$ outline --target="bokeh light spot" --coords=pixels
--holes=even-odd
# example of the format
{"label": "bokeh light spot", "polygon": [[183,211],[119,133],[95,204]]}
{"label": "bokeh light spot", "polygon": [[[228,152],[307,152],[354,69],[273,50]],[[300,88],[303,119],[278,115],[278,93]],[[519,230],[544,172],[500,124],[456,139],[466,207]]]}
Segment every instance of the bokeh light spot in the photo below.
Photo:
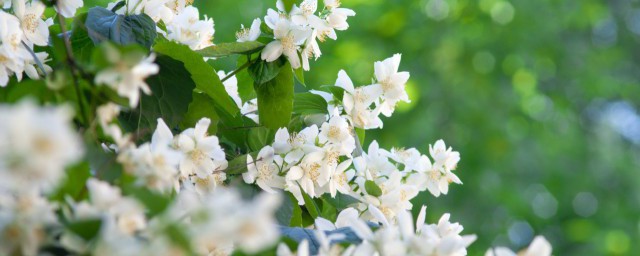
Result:
{"label": "bokeh light spot", "polygon": [[494,3],[491,9],[491,16],[494,22],[503,25],[507,24],[512,21],[515,15],[515,10],[512,4],[506,1],[501,1]]}
{"label": "bokeh light spot", "polygon": [[482,51],[475,54],[473,60],[473,66],[476,71],[480,73],[485,74],[489,73],[494,70],[495,63],[496,61],[494,55],[487,51]]}
{"label": "bokeh light spot", "polygon": [[607,233],[605,240],[606,249],[609,253],[616,254],[625,254],[629,250],[630,242],[629,236],[624,232],[619,230],[615,230]]}
{"label": "bokeh light spot", "polygon": [[579,192],[574,198],[572,203],[574,211],[580,216],[584,217],[588,217],[596,213],[598,206],[598,201],[592,193],[588,192]]}

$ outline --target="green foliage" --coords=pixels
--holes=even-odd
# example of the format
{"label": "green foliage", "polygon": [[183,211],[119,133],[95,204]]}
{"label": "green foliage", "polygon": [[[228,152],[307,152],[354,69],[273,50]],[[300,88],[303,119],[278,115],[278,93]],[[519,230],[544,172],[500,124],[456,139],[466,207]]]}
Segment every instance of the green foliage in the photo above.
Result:
{"label": "green foliage", "polygon": [[302,115],[321,114],[328,114],[327,109],[328,105],[324,98],[318,95],[311,93],[298,93],[294,95],[294,99],[293,112],[294,113]]}
{"label": "green foliage", "polygon": [[366,181],[365,182],[365,189],[368,194],[375,197],[378,197],[382,195],[382,191],[380,187],[373,181],[372,180],[368,180]]}
{"label": "green foliage", "polygon": [[97,236],[98,232],[99,232],[102,225],[102,219],[86,219],[84,220],[80,220],[67,223],[66,226],[67,229],[86,241],[90,241]]}
{"label": "green foliage", "polygon": [[341,211],[351,206],[354,204],[360,202],[357,199],[349,195],[339,193],[334,197],[329,196],[331,195],[326,194],[322,196],[322,200],[327,203],[336,208],[337,211]]}
{"label": "green foliage", "polygon": [[[189,107],[188,103],[197,104],[206,104],[211,102],[203,103],[201,98],[196,102],[192,100],[193,91],[196,86],[190,78],[190,72],[185,69],[185,65],[181,62],[164,55],[160,55],[156,57],[156,62],[160,68],[159,73],[147,79],[147,83],[152,91],[151,95],[147,95],[141,96],[139,107],[124,115],[121,121],[129,127],[133,131],[141,129],[151,131],[155,130],[158,118],[162,118],[169,127],[178,127],[185,117],[193,118],[194,113],[188,114]],[[195,120],[192,119],[185,122],[192,122]]]}
{"label": "green foliage", "polygon": [[85,183],[91,175],[90,170],[90,166],[88,162],[82,162],[68,168],[67,169],[66,175],[64,180],[61,184],[49,198],[56,201],[63,202],[67,196],[76,201],[79,201],[86,198],[88,194],[85,187]]}
{"label": "green foliage", "polygon": [[170,57],[176,60],[183,62],[186,69],[191,74],[191,78],[195,84],[197,89],[205,93],[213,99],[217,109],[224,111],[231,116],[235,116],[239,110],[235,104],[226,92],[222,83],[216,73],[214,69],[203,60],[202,56],[193,51],[187,46],[178,44],[174,42],[164,41],[159,41],[154,46],[154,50],[159,53]]}
{"label": "green foliage", "polygon": [[281,127],[286,127],[291,119],[291,114],[293,110],[293,99],[294,95],[293,80],[293,73],[290,65],[287,61],[274,79],[262,84],[256,82],[255,87],[257,95],[260,124],[271,129],[277,129]]}
{"label": "green foliage", "polygon": [[301,189],[301,192],[304,200],[305,206],[305,208],[313,220],[314,220],[320,216],[320,210],[318,206],[314,200],[307,194]]}
{"label": "green foliage", "polygon": [[138,44],[150,48],[153,44],[157,35],[155,22],[150,17],[145,14],[131,15],[119,15],[105,8],[99,7],[92,7],[89,11],[86,17],[85,25],[89,36],[95,44],[108,40],[124,45],[131,44]]}
{"label": "green foliage", "polygon": [[146,214],[149,219],[161,213],[168,207],[171,202],[171,198],[169,197],[150,190],[146,188],[134,186],[129,186],[125,188],[125,193],[132,196],[145,206],[147,210]]}
{"label": "green foliage", "polygon": [[205,57],[224,57],[235,54],[250,54],[260,50],[264,47],[264,44],[254,41],[248,42],[240,42],[222,43],[196,51]]}
{"label": "green foliage", "polygon": [[191,127],[195,127],[195,124],[202,118],[208,118],[211,120],[211,124],[208,129],[209,134],[216,134],[217,130],[217,125],[219,118],[215,110],[215,104],[212,98],[205,94],[197,92],[192,92],[192,100],[189,104],[187,112],[184,117],[184,118],[180,124],[181,129],[185,130]]}

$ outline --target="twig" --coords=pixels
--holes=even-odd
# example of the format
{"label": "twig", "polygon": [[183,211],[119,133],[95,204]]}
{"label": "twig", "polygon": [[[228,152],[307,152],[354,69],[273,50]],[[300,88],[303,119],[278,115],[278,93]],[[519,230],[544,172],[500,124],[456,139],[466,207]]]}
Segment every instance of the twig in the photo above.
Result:
{"label": "twig", "polygon": [[[77,74],[78,70],[72,53],[72,49],[68,34],[66,29],[65,21],[61,14],[57,14],[65,47],[65,51],[68,64],[71,70],[72,77],[76,93],[76,95],[80,112],[85,124],[87,124],[90,122],[86,112],[85,107],[83,102],[78,79]],[[57,5],[60,4],[56,1],[53,2]]]}
{"label": "twig", "polygon": [[248,61],[244,64],[235,70],[228,74],[222,79],[221,78],[221,82],[224,82],[229,79],[236,74],[241,71],[248,67],[252,64],[258,59],[256,58],[257,59],[250,60]]}
{"label": "twig", "polygon": [[33,50],[23,41],[21,43],[27,50],[31,55],[33,57],[34,61],[41,71],[44,78],[47,74],[45,70],[43,65]]}

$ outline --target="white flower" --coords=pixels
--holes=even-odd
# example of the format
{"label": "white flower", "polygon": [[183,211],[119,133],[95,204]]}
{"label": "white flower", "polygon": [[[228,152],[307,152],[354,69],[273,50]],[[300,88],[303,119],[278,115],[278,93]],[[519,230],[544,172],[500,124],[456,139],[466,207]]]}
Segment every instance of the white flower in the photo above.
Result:
{"label": "white flower", "polygon": [[363,152],[361,156],[354,159],[354,165],[360,176],[370,175],[371,179],[375,179],[381,176],[385,176],[396,170],[395,166],[391,163],[387,157],[389,153],[385,150],[380,148],[377,141],[373,140],[370,144],[368,148],[368,152]]}
{"label": "white flower", "polygon": [[215,32],[213,20],[205,16],[204,20],[199,20],[199,13],[198,9],[192,6],[188,6],[183,9],[175,16],[170,24],[167,24],[168,33],[167,38],[189,46],[193,50],[198,50],[213,45],[212,41]]}
{"label": "white flower", "polygon": [[280,168],[283,159],[278,156],[274,156],[274,151],[272,147],[266,146],[260,150],[256,159],[254,160],[248,153],[247,158],[247,167],[248,171],[242,174],[243,178],[246,183],[252,184],[255,182],[259,187],[268,192],[273,193],[277,192],[272,188],[284,188],[284,177],[279,176]]}
{"label": "white flower", "polygon": [[118,51],[114,49],[110,49],[108,56],[108,60],[112,65],[112,67],[102,70],[95,76],[95,84],[105,84],[117,92],[121,96],[129,98],[130,107],[136,107],[140,98],[140,94],[139,90],[142,90],[146,94],[151,94],[151,91],[149,87],[145,82],[146,78],[159,72],[159,67],[154,63],[155,55],[153,54],[134,63],[126,59],[130,56],[124,56]]}
{"label": "white flower", "polygon": [[329,181],[329,173],[322,161],[324,156],[323,152],[315,151],[304,156],[299,164],[290,168],[285,178],[290,181],[297,181],[304,192],[305,192],[312,197],[318,197],[322,194],[316,192]]}
{"label": "white flower", "polygon": [[316,40],[317,36],[317,31],[313,30],[310,36],[306,41],[305,45],[301,52],[302,65],[303,69],[307,71],[310,69],[309,64],[309,59],[313,57],[316,61],[321,55],[321,52],[318,44]]}
{"label": "white flower", "polygon": [[308,38],[311,31],[303,29],[300,27],[292,24],[286,19],[279,19],[273,28],[275,40],[266,45],[261,54],[262,60],[266,60],[268,62],[272,62],[279,58],[281,55],[285,55],[291,64],[292,68],[296,69],[301,66],[300,59],[298,55],[298,47],[303,44],[306,39]]}
{"label": "white flower", "polygon": [[52,189],[64,175],[65,167],[80,159],[83,152],[81,140],[70,123],[73,116],[69,108],[63,107],[51,108],[39,108],[33,101],[26,100],[12,106],[0,105],[0,190],[23,191],[33,189]]}
{"label": "white flower", "polygon": [[410,102],[408,95],[405,90],[405,85],[410,77],[409,72],[398,72],[401,56],[400,54],[396,54],[392,57],[381,61],[374,62],[375,76],[377,81],[381,86],[383,92],[382,96],[384,99],[380,112],[386,116],[391,116],[395,108],[396,103],[399,101]]}
{"label": "white flower", "polygon": [[380,84],[374,84],[355,88],[351,80],[343,69],[339,71],[336,86],[343,88],[345,91],[343,98],[343,103],[344,109],[352,123],[356,127],[366,129],[382,128],[382,122],[378,116],[380,110],[376,109],[370,110],[370,105],[382,95],[382,90]]}
{"label": "white flower", "polygon": [[458,163],[460,159],[460,154],[456,151],[452,151],[451,147],[447,148],[443,140],[437,140],[434,146],[430,145],[429,150],[430,154],[434,160],[434,165],[440,167],[444,168],[446,170],[455,170]]}
{"label": "white flower", "polygon": [[[42,75],[37,71],[40,71],[39,67],[37,67],[37,64],[33,57],[28,57],[30,58],[25,58],[24,67],[24,71],[30,79],[36,80],[40,79]],[[46,64],[44,63],[50,60],[46,58],[48,58],[48,53],[44,52],[36,52],[38,53],[34,53],[42,65],[43,68],[45,73],[44,75],[48,74],[52,72],[52,68]]]}
{"label": "white flower", "polygon": [[330,175],[330,179],[328,184],[329,188],[329,193],[330,191],[332,197],[335,197],[338,191],[343,194],[347,195],[351,194],[351,188],[349,185],[349,181],[353,178],[354,174],[353,172],[347,172],[346,170],[351,164],[352,160],[348,159],[337,166]]}
{"label": "white flower", "polygon": [[326,18],[326,19],[330,26],[337,30],[346,30],[349,26],[347,22],[347,18],[351,16],[355,16],[357,14],[353,10],[346,8],[339,8],[339,2],[340,1],[336,0],[332,2],[334,3],[327,4],[327,1],[325,1],[325,6],[329,9],[329,13]]}
{"label": "white flower", "polygon": [[552,248],[550,243],[542,236],[536,236],[528,247],[524,249],[517,254],[508,248],[504,247],[498,247],[489,249],[485,254],[485,256],[546,256],[551,256]]}
{"label": "white flower", "polygon": [[45,228],[57,224],[57,219],[54,211],[55,207],[45,198],[38,195],[38,193],[28,192],[16,196],[0,193],[0,254],[5,255],[10,255],[14,254],[31,256],[39,255],[38,250],[42,244],[46,242],[47,237]]}
{"label": "white flower", "polygon": [[211,122],[209,118],[203,118],[196,124],[195,128],[189,128],[177,136],[177,148],[184,153],[185,157],[180,163],[179,167],[182,177],[186,178],[191,175],[196,175],[201,178],[205,178],[217,171],[221,171],[227,167],[224,150],[220,147],[217,136],[207,136],[207,130]]}
{"label": "white flower", "polygon": [[308,239],[307,241],[306,239],[299,243],[298,247],[295,253],[291,251],[287,245],[283,243],[280,243],[277,248],[276,255],[279,256],[308,256],[310,255]]}
{"label": "white flower", "polygon": [[329,121],[322,124],[318,138],[320,143],[328,143],[338,146],[340,154],[344,155],[351,154],[355,148],[355,140],[351,133],[351,128],[348,123],[346,119],[338,115],[335,115],[329,119]]}
{"label": "white flower", "polygon": [[257,19],[254,19],[250,28],[245,28],[244,25],[241,25],[241,30],[236,33],[237,42],[243,42],[256,41],[260,35],[261,33],[260,27],[261,25],[261,21],[259,18],[255,18]]}
{"label": "white flower", "polygon": [[83,0],[58,0],[57,2],[56,9],[63,17],[67,18],[71,18],[75,16],[76,10],[84,5]]}
{"label": "white flower", "polygon": [[[237,79],[235,75],[234,75],[230,77],[230,78],[223,82],[223,84],[227,93],[234,101],[238,107],[239,108],[243,107],[242,106],[242,102],[239,96],[238,91]],[[220,71],[216,72],[220,79],[221,79],[227,76],[227,75],[224,71],[220,70]]]}
{"label": "white flower", "polygon": [[359,218],[359,213],[356,209],[352,208],[346,208],[339,213],[336,219],[335,224],[326,219],[319,217],[315,220],[314,224],[316,229],[320,231],[332,231],[340,228],[347,227],[351,227],[353,222]]}
{"label": "white flower", "polygon": [[99,123],[103,129],[107,129],[109,123],[113,121],[119,114],[121,109],[119,105],[118,105],[114,103],[110,102],[105,104],[98,107],[96,111],[97,116]]}
{"label": "white flower", "polygon": [[290,134],[286,127],[278,129],[275,135],[273,146],[275,153],[280,154],[286,154],[285,159],[284,157],[285,162],[290,164],[299,161],[304,155],[304,154],[319,149],[314,145],[319,132],[317,126],[313,125],[305,128],[298,133],[294,132]]}
{"label": "white flower", "polygon": [[296,25],[303,26],[310,24],[308,20],[311,16],[314,16],[317,9],[317,0],[303,0],[299,7],[294,4],[290,12],[291,22]]}
{"label": "white flower", "polygon": [[39,46],[46,46],[49,38],[49,31],[48,27],[53,24],[52,19],[46,22],[40,18],[43,17],[45,9],[45,5],[38,1],[33,1],[28,3],[25,1],[17,1],[13,8],[15,14],[20,21],[23,32],[26,39],[25,41]]}

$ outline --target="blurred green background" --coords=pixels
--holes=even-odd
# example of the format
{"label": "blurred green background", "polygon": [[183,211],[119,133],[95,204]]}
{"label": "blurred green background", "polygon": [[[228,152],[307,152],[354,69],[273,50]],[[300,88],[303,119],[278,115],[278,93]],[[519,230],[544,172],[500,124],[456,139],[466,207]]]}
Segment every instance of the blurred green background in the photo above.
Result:
{"label": "blurred green background", "polygon": [[[337,42],[329,40],[321,45],[323,55],[305,75],[307,84],[313,87],[334,83],[338,71],[344,68],[357,85],[371,82],[374,62],[402,52],[401,69],[412,72],[408,88],[413,102],[401,105],[393,117],[385,119],[384,129],[367,132],[367,143],[376,138],[383,147],[415,147],[427,153],[428,144],[442,138],[463,156],[456,172],[465,184],[452,186],[449,195],[435,198],[425,192],[415,204],[428,204],[428,220],[433,223],[445,212],[450,212],[453,220],[465,225],[465,233],[475,233],[480,237],[470,248],[469,255],[482,255],[489,246],[507,246],[517,250],[528,244],[535,234],[544,235],[554,245],[554,255],[636,255],[640,250],[640,94],[640,0],[511,0],[342,0],[342,6],[356,11],[357,15],[349,19],[350,29],[339,33]],[[249,25],[254,18],[263,17],[268,8],[275,8],[275,1],[255,0],[195,0],[202,13],[214,18],[216,25],[215,43],[235,41],[234,33],[242,24]],[[217,65],[228,70],[234,69],[234,59],[222,59]]]}

